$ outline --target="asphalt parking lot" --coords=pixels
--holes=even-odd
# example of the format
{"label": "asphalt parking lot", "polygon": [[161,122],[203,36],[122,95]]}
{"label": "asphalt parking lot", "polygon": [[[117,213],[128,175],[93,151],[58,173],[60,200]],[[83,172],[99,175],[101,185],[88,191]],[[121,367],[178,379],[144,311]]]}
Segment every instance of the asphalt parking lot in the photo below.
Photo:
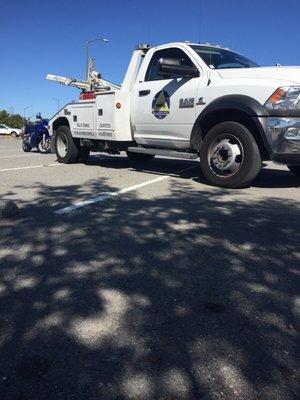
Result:
{"label": "asphalt parking lot", "polygon": [[124,156],[95,155],[84,165],[59,165],[54,154],[23,153],[20,140],[0,138],[0,198],[13,199],[21,209],[17,218],[0,222],[0,400],[68,399],[111,400],[197,400],[290,400],[299,398],[299,338],[297,328],[296,307],[299,294],[300,226],[299,179],[291,175],[285,167],[267,163],[252,187],[241,190],[228,190],[207,186],[199,175],[197,162],[159,159],[140,165],[134,165]]}

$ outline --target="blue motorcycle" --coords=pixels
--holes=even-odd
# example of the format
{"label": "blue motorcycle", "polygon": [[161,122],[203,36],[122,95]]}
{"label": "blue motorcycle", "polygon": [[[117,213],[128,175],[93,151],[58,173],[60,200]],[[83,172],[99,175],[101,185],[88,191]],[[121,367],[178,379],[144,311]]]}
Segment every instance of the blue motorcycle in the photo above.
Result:
{"label": "blue motorcycle", "polygon": [[22,146],[24,152],[30,152],[33,148],[37,148],[41,153],[46,153],[50,152],[51,148],[51,139],[47,127],[49,120],[47,119],[43,119],[40,113],[36,115],[37,122],[33,123],[29,121],[25,124],[24,131],[22,137],[23,137]]}

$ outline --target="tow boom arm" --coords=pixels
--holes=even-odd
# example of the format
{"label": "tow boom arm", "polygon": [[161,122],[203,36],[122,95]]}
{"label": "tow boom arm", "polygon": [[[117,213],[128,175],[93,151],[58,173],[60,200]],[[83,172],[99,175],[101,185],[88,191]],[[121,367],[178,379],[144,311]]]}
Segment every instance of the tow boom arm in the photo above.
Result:
{"label": "tow boom arm", "polygon": [[84,91],[105,91],[114,89],[115,90],[120,90],[120,86],[108,81],[102,79],[101,74],[94,70],[94,59],[91,58],[89,61],[89,67],[88,80],[86,81],[75,78],[55,75],[49,74],[46,77],[47,80],[55,81],[67,86],[72,86],[80,89]]}
{"label": "tow boom arm", "polygon": [[67,86],[72,86],[85,91],[95,90],[96,91],[109,90],[113,89],[118,90],[120,89],[120,86],[112,83],[101,78],[94,78],[95,83],[82,80],[75,78],[55,75],[51,74],[47,74],[46,79],[48,80],[55,81]]}

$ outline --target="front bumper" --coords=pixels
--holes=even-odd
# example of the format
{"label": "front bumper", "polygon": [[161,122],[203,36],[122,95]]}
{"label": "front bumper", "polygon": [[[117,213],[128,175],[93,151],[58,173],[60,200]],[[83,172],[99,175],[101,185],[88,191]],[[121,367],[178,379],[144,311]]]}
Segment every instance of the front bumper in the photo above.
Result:
{"label": "front bumper", "polygon": [[265,129],[266,138],[268,142],[270,150],[270,157],[273,161],[283,163],[289,165],[300,165],[300,117],[266,117],[261,122]]}

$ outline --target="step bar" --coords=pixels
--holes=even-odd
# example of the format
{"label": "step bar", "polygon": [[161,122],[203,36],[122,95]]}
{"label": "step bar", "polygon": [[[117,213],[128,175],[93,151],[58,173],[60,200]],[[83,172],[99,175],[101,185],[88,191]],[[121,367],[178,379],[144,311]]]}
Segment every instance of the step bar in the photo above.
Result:
{"label": "step bar", "polygon": [[197,154],[193,153],[182,152],[170,150],[151,148],[132,147],[128,147],[127,151],[130,152],[143,154],[158,155],[168,157],[184,159],[197,159],[199,156]]}

